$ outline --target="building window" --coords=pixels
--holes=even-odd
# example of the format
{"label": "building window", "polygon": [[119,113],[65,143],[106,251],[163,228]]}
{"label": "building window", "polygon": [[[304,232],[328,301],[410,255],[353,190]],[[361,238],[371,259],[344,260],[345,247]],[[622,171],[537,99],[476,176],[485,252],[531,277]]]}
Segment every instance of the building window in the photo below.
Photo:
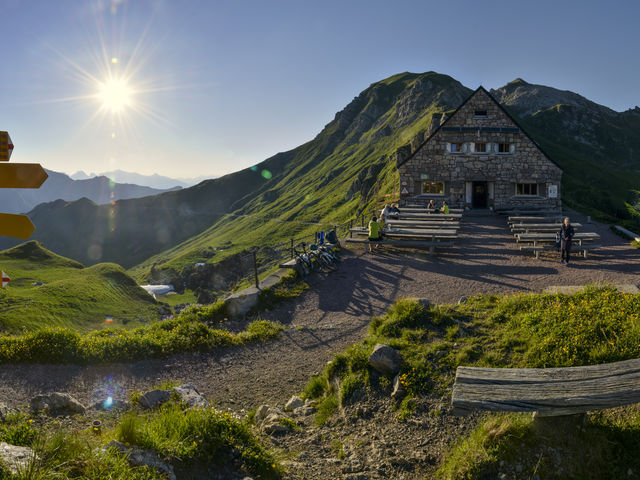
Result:
{"label": "building window", "polygon": [[479,153],[486,153],[488,152],[488,148],[487,143],[481,142],[483,143],[478,142],[474,144],[474,152]]}
{"label": "building window", "polygon": [[450,151],[453,153],[462,153],[464,148],[464,144],[459,142],[457,143],[451,143],[450,146]]}
{"label": "building window", "polygon": [[538,194],[538,185],[535,183],[516,183],[516,195],[525,195],[534,196]]}
{"label": "building window", "polygon": [[444,195],[444,182],[439,182],[427,181],[422,183],[422,194],[431,194]]}
{"label": "building window", "polygon": [[487,111],[488,110],[482,109],[477,109],[475,110],[474,111],[474,117],[481,118],[485,118],[488,116]]}
{"label": "building window", "polygon": [[511,153],[511,144],[507,143],[499,143],[498,146],[498,152],[501,153]]}

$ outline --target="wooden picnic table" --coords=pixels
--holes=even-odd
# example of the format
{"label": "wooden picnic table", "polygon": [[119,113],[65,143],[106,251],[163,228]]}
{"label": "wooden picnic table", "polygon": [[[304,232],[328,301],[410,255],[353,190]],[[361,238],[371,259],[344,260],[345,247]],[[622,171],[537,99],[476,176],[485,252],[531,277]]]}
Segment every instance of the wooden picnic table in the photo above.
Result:
{"label": "wooden picnic table", "polygon": [[453,218],[458,220],[462,218],[462,214],[458,213],[451,213],[447,214],[435,213],[432,214],[424,212],[422,213],[403,213],[402,211],[397,215],[399,219],[422,219],[427,220],[432,219],[435,217],[443,217],[449,219]]}
{"label": "wooden picnic table", "polygon": [[[546,232],[559,232],[562,224],[561,223],[555,224],[544,223],[542,224],[514,224],[511,226],[511,230],[514,234],[517,233],[523,233]],[[581,228],[583,224],[577,223],[570,224],[576,229]]]}
{"label": "wooden picnic table", "polygon": [[386,225],[390,226],[392,228],[405,228],[428,229],[438,228],[453,229],[460,229],[460,222],[458,221],[447,220],[439,221],[396,220],[389,220]]}
{"label": "wooden picnic table", "polygon": [[[387,236],[400,235],[413,235],[420,236],[443,235],[457,235],[456,229],[437,228],[427,229],[396,229],[394,228],[390,229],[388,228],[383,230],[383,235]],[[368,227],[353,227],[350,232],[361,235],[368,235]]]}
{"label": "wooden picnic table", "polygon": [[519,223],[556,223],[563,220],[566,217],[559,215],[554,216],[508,216],[508,224]]}
{"label": "wooden picnic table", "polygon": [[[555,233],[522,233],[518,234],[515,234],[518,242],[532,242],[534,247],[541,243],[547,243],[556,241]],[[583,241],[592,241],[600,239],[600,237],[597,233],[591,232],[583,232],[574,234],[573,240],[581,246]]]}
{"label": "wooden picnic table", "polygon": [[[439,211],[439,208],[433,209],[428,209],[425,207],[403,207],[399,209],[401,213],[434,213],[435,211]],[[459,208],[450,208],[450,213],[463,213],[464,210]]]}

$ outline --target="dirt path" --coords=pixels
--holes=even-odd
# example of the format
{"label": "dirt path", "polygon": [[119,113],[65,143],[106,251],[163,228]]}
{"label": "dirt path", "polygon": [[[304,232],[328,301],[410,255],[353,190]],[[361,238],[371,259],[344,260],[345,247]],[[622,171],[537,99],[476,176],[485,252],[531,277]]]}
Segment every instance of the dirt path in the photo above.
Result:
{"label": "dirt path", "polygon": [[213,353],[177,355],[166,359],[142,361],[134,363],[81,367],[70,365],[0,365],[0,400],[12,406],[25,406],[32,395],[52,391],[69,392],[87,405],[111,395],[126,399],[131,391],[143,390],[166,380],[192,382],[216,405],[237,410],[253,408],[263,403],[284,403],[290,395],[301,390],[311,375],[321,370],[334,354],[365,337],[370,317],[383,313],[390,303],[401,297],[427,298],[436,303],[457,302],[460,297],[484,293],[508,293],[520,291],[540,291],[549,285],[582,285],[588,283],[640,284],[640,250],[634,249],[604,226],[590,225],[582,229],[596,231],[602,236],[602,248],[593,252],[588,260],[577,256],[572,267],[561,266],[556,252],[546,253],[539,259],[521,254],[507,229],[504,217],[469,217],[464,220],[458,243],[454,248],[440,250],[434,257],[418,252],[387,251],[371,256],[356,250],[345,257],[338,271],[311,279],[312,288],[295,301],[288,302],[262,317],[278,320],[288,327],[278,340],[244,347],[224,349]]}

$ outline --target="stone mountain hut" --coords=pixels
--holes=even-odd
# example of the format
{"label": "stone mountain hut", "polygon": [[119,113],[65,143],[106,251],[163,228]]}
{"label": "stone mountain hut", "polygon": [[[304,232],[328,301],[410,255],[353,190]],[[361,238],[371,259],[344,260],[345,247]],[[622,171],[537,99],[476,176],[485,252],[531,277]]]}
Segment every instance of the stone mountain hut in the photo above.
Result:
{"label": "stone mountain hut", "polygon": [[483,87],[479,88],[442,123],[438,117],[434,116],[430,136],[411,153],[401,149],[397,153],[396,159],[399,172],[401,197],[416,197],[421,200],[433,199],[438,206],[445,199],[449,205],[472,208],[489,208],[497,210],[561,210],[560,189],[562,170],[554,161],[550,159],[525,131]]}

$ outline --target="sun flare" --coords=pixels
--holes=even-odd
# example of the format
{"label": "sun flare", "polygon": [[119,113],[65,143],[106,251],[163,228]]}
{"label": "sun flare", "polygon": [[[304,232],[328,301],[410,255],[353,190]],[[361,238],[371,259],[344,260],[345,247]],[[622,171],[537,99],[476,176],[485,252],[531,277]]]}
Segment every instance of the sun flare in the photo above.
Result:
{"label": "sun flare", "polygon": [[110,112],[115,114],[123,112],[128,107],[132,105],[132,100],[133,90],[124,79],[111,78],[99,84],[97,97],[102,103],[102,108]]}

